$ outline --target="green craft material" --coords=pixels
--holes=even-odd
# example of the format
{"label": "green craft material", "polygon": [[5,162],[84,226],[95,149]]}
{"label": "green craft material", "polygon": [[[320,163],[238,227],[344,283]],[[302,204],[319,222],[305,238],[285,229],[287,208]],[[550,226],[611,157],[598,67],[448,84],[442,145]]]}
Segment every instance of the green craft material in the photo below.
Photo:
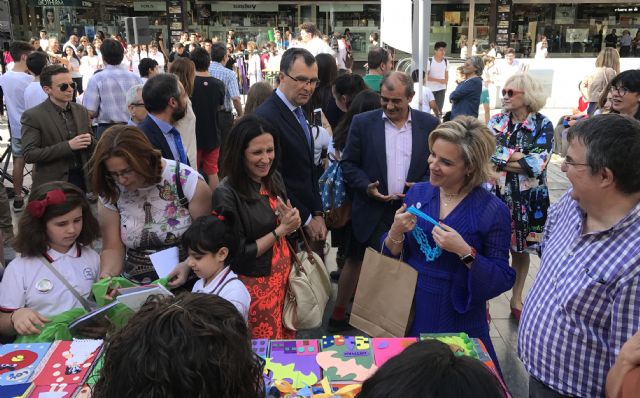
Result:
{"label": "green craft material", "polygon": [[[69,341],[73,339],[68,327],[70,323],[88,312],[82,308],[75,308],[57,315],[52,318],[51,322],[47,323],[38,335],[19,336],[14,343],[28,343],[51,342],[58,340],[62,340]],[[123,277],[115,277],[108,279],[103,279],[93,284],[92,290],[98,309],[111,302],[107,295],[108,288],[124,288],[138,286],[133,282]],[[116,331],[125,326],[128,321],[134,313],[129,308],[122,304],[118,304],[109,310],[107,316]],[[168,278],[161,278],[151,283],[158,284],[167,287],[168,282]]]}

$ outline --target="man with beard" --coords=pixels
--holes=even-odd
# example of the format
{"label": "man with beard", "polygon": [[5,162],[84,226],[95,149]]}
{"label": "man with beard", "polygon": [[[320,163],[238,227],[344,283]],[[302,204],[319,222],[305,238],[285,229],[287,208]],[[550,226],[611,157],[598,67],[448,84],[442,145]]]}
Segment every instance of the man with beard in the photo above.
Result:
{"label": "man with beard", "polygon": [[154,147],[160,150],[163,158],[179,161],[184,164],[189,164],[178,130],[174,127],[175,123],[185,116],[187,107],[187,96],[184,88],[175,75],[171,74],[159,74],[147,80],[142,91],[142,96],[145,108],[148,112],[147,116],[138,126],[146,135]]}

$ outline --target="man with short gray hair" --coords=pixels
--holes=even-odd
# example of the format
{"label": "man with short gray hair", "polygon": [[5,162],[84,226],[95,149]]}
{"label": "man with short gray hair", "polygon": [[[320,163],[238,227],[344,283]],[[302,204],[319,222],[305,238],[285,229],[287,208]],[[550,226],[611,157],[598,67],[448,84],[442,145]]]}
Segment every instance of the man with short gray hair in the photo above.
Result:
{"label": "man with short gray hair", "polygon": [[131,116],[127,124],[129,125],[136,126],[140,123],[146,118],[148,113],[144,105],[144,102],[142,98],[142,92],[144,85],[140,84],[131,87],[128,91],[126,97],[126,102],[129,112]]}
{"label": "man with short gray hair", "polygon": [[380,248],[380,239],[383,233],[388,231],[394,219],[395,212],[400,208],[407,189],[413,183],[427,180],[429,175],[428,162],[428,136],[440,121],[432,115],[413,109],[409,105],[414,94],[412,79],[404,73],[395,71],[385,74],[381,82],[381,108],[354,116],[349,132],[341,163],[345,180],[353,191],[352,210],[353,241],[339,281],[339,289],[334,310],[329,322],[329,331],[336,332],[347,329],[346,307],[355,290],[366,247]]}

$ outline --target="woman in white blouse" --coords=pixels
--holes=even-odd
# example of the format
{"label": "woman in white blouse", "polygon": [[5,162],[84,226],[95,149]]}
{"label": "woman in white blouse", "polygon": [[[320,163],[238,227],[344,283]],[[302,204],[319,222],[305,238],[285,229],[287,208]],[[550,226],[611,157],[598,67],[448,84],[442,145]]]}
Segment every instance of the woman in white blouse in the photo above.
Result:
{"label": "woman in white blouse", "polygon": [[80,63],[80,72],[82,75],[82,90],[86,89],[89,80],[97,70],[103,68],[101,56],[97,55],[94,48],[90,43],[85,46],[85,55],[81,58]]}

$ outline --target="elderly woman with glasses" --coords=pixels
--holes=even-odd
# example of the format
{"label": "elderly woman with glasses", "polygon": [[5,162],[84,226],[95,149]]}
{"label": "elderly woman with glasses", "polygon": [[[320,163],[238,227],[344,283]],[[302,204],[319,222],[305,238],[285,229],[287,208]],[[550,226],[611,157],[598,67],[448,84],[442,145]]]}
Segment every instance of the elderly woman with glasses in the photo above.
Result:
{"label": "elderly woman with glasses", "polygon": [[482,80],[481,76],[484,69],[484,63],[481,56],[473,56],[466,60],[462,67],[465,78],[450,95],[450,101],[452,102],[451,119],[461,115],[465,115],[478,117],[480,103],[480,99],[482,91]]}
{"label": "elderly woman with glasses", "polygon": [[490,119],[488,126],[496,137],[497,145],[492,160],[499,175],[491,185],[491,190],[509,206],[512,218],[512,233],[511,244],[512,266],[516,272],[516,280],[513,288],[511,302],[511,312],[518,322],[522,308],[522,293],[529,266],[529,253],[535,253],[543,234],[548,208],[550,204],[546,173],[546,168],[552,152],[554,132],[551,120],[538,112],[546,103],[546,95],[540,82],[529,74],[518,73],[509,78],[505,83],[502,91],[503,111]]}
{"label": "elderly woman with glasses", "polygon": [[640,121],[640,70],[629,70],[621,73],[611,80],[611,87],[610,91],[611,97],[611,110],[616,113],[629,116],[634,118]]}
{"label": "elderly woman with glasses", "polygon": [[[140,283],[148,283],[158,278],[149,256],[159,251],[174,247],[179,251],[178,257],[183,262],[187,256],[180,247],[180,238],[194,219],[211,213],[211,191],[198,172],[186,165],[161,157],[160,151],[154,148],[142,131],[135,126],[117,125],[108,129],[103,133],[89,162],[89,175],[94,194],[99,195],[98,213],[103,241],[100,278],[106,278],[121,275]],[[190,268],[184,263],[179,263],[173,271],[170,286],[178,286],[185,283]]]}

